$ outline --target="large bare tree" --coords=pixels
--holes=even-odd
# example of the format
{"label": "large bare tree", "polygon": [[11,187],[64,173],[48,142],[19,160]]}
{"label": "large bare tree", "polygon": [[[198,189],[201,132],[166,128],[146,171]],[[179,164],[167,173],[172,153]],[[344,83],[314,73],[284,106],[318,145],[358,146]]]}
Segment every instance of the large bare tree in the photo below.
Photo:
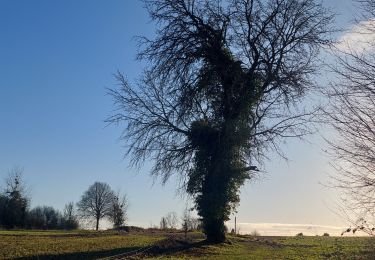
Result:
{"label": "large bare tree", "polygon": [[149,63],[137,84],[130,84],[121,73],[117,77],[122,86],[118,89],[110,90],[118,110],[108,121],[118,123],[125,123],[125,130],[122,138],[128,145],[128,152],[136,165],[151,159],[155,162],[151,173],[162,178],[163,183],[174,173],[180,173],[187,192],[194,197],[197,211],[203,220],[204,231],[209,241],[220,242],[225,239],[224,224],[239,202],[239,189],[245,181],[252,178],[257,167],[269,150],[280,151],[278,144],[281,139],[291,137],[300,137],[310,132],[306,124],[311,114],[299,104],[308,90],[314,87],[310,79],[315,69],[315,59],[321,46],[329,43],[330,25],[333,16],[316,0],[229,0],[225,1],[191,0],[144,0],[150,16],[157,25],[156,37],[152,39],[141,37],[138,58]]}
{"label": "large bare tree", "polygon": [[335,66],[332,66],[337,79],[332,85],[331,91],[329,92],[330,106],[326,111],[326,115],[335,132],[333,138],[327,139],[331,149],[329,150],[334,159],[332,164],[335,170],[332,185],[342,191],[342,197],[344,204],[343,210],[347,213],[347,219],[362,230],[370,234],[374,232],[373,226],[374,222],[370,225],[369,220],[375,220],[375,36],[375,2],[371,0],[358,1],[362,10],[356,24],[348,34],[355,38],[355,42],[349,42],[350,38],[344,37],[344,42],[339,43],[339,47],[335,49],[336,61]]}

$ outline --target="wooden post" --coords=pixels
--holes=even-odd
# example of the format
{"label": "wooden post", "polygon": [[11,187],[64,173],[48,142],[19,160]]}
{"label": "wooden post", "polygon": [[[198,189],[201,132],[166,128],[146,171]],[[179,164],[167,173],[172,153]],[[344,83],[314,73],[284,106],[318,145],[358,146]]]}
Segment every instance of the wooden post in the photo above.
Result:
{"label": "wooden post", "polygon": [[234,234],[237,235],[236,222],[236,216],[235,218],[235,223],[234,232],[235,230]]}
{"label": "wooden post", "polygon": [[187,236],[188,228],[187,221],[185,218],[184,223],[184,229],[185,237],[185,241],[187,241]]}

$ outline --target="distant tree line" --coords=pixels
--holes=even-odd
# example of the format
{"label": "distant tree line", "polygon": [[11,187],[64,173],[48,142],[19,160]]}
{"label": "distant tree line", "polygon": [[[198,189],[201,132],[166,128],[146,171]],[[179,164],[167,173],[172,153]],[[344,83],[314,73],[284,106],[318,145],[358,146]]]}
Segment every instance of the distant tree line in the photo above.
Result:
{"label": "distant tree line", "polygon": [[[199,218],[192,216],[191,211],[191,209],[185,209],[180,220],[181,220],[181,229],[186,232],[202,230],[202,222]],[[179,220],[176,212],[169,212],[169,213],[162,217],[160,221],[160,229],[163,230],[170,230],[177,229],[179,225]]]}
{"label": "distant tree line", "polygon": [[50,206],[40,206],[30,209],[30,199],[27,193],[27,188],[22,178],[23,168],[15,167],[9,172],[8,176],[5,180],[5,188],[0,193],[0,227],[8,229],[20,228],[33,229],[77,229],[79,225],[77,217],[74,210],[74,204],[71,202],[66,205],[62,213]]}
{"label": "distant tree line", "polygon": [[65,206],[63,213],[60,212],[52,207],[48,206],[38,206],[29,211],[27,215],[26,222],[26,228],[33,229],[63,229],[67,230],[76,229],[79,227],[78,219],[74,211],[74,204],[71,202]]}
{"label": "distant tree line", "polygon": [[125,195],[121,195],[119,192],[115,193],[107,183],[95,182],[82,196],[76,207],[74,203],[70,202],[66,204],[62,212],[50,206],[37,206],[30,209],[30,200],[25,183],[22,177],[23,172],[22,168],[16,167],[11,170],[5,180],[5,187],[0,192],[0,228],[11,229],[60,229],[69,230],[79,228],[79,220],[96,219],[96,231],[99,227],[99,220],[103,218],[107,219],[112,223],[114,228],[119,228],[124,225],[127,218],[127,214],[128,201]]}

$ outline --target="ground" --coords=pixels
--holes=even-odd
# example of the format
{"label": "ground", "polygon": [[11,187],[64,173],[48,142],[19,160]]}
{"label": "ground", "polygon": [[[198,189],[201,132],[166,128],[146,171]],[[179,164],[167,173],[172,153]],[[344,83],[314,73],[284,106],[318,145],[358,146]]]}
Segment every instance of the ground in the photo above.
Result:
{"label": "ground", "polygon": [[216,245],[209,245],[204,242],[202,233],[189,233],[186,239],[183,233],[177,231],[171,232],[162,232],[155,230],[121,232],[113,231],[102,231],[98,232],[88,231],[0,231],[0,259],[9,259],[13,258],[22,259],[95,259],[101,258],[114,259],[375,259],[375,238],[353,237],[262,237],[240,236],[229,236],[227,243]]}

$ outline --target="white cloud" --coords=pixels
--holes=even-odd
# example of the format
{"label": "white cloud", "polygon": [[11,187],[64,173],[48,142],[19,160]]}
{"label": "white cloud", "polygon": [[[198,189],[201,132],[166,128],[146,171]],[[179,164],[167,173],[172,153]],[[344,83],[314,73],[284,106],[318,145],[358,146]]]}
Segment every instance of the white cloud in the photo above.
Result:
{"label": "white cloud", "polygon": [[340,37],[338,44],[335,45],[339,50],[344,51],[353,51],[359,53],[367,52],[375,50],[375,18],[367,21],[363,21],[355,25],[348,31]]}
{"label": "white cloud", "polygon": [[[326,225],[302,224],[293,224],[271,223],[237,223],[237,229],[238,227],[241,234],[249,234],[255,230],[259,232],[261,236],[294,236],[299,233],[310,236],[323,235],[324,233],[328,233],[332,236],[340,236],[341,234],[347,227],[330,226]],[[228,228],[231,230],[233,227],[233,223],[227,223]],[[367,235],[364,233],[359,233],[359,232],[355,235]],[[350,235],[349,233],[344,236]]]}

